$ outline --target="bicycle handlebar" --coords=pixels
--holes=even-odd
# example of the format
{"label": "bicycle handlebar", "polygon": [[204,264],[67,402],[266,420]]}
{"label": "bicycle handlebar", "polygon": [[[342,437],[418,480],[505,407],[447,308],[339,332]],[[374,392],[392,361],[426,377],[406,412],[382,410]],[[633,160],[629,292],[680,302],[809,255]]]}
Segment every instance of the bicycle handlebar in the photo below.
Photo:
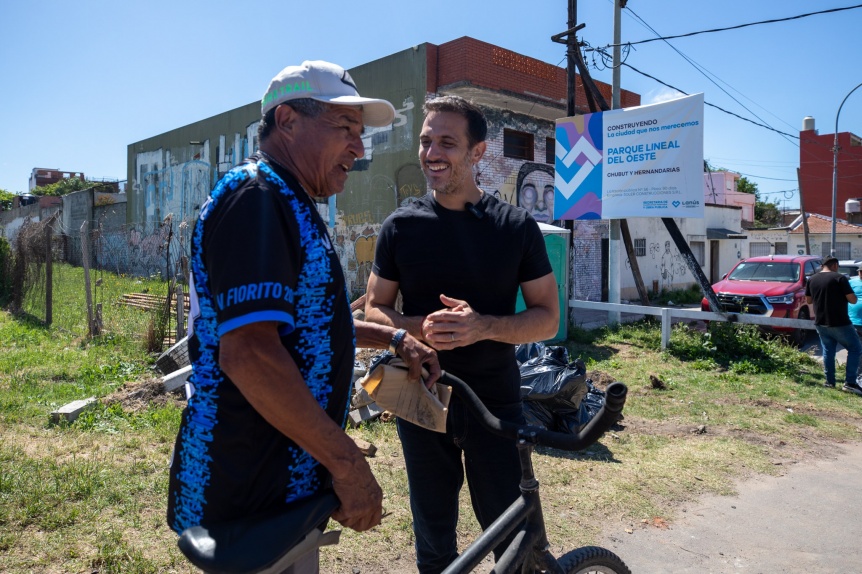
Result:
{"label": "bicycle handlebar", "polygon": [[548,430],[543,428],[503,421],[493,415],[470,387],[458,377],[444,371],[439,382],[452,386],[453,390],[465,403],[467,407],[477,418],[484,427],[495,434],[508,438],[517,439],[521,431],[527,432],[535,436],[537,444],[568,451],[583,450],[594,443],[615,423],[619,420],[627,395],[627,386],[620,382],[611,383],[606,390],[605,404],[578,434],[574,435]]}

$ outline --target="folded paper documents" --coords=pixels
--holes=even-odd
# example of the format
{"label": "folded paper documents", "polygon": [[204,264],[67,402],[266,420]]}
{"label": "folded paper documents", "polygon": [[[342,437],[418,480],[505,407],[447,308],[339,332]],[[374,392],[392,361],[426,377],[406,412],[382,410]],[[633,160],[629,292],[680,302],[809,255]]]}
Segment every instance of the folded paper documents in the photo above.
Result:
{"label": "folded paper documents", "polygon": [[[445,432],[448,407],[452,391],[450,386],[437,383],[429,390],[422,381],[408,381],[408,369],[400,359],[392,359],[389,364],[379,364],[360,381],[361,385],[377,405],[403,419],[436,432]],[[427,372],[422,372],[427,377]]]}

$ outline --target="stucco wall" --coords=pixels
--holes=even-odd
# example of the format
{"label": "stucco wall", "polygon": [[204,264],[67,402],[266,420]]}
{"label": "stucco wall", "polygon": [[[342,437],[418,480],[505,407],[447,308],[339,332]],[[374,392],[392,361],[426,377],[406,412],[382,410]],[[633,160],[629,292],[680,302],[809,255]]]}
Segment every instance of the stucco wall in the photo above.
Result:
{"label": "stucco wall", "polygon": [[[645,254],[636,258],[645,287],[650,291],[685,289],[697,283],[697,279],[688,267],[660,218],[629,218],[628,223],[632,239],[644,239],[646,246]],[[707,228],[714,228],[741,231],[741,208],[705,205],[705,218],[680,218],[675,220],[680,231],[690,246],[696,242],[703,245],[701,268],[709,281],[712,262],[711,242],[718,241],[718,257],[717,268],[724,274],[740,259],[748,256],[747,249],[748,239],[732,238],[717,240],[707,240]],[[621,298],[631,300],[639,299],[631,269],[631,263],[627,256],[622,256],[624,267],[620,274]]]}

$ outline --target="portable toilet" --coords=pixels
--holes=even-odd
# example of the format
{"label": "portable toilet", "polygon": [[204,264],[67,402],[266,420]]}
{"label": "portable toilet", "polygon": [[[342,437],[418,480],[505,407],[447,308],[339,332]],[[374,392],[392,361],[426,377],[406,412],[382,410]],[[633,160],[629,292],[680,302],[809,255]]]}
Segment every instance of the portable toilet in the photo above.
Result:
{"label": "portable toilet", "polygon": [[[539,222],[539,227],[544,237],[547,252],[556,281],[560,312],[559,328],[555,336],[544,342],[549,343],[563,342],[567,337],[568,307],[569,261],[570,230],[563,228]],[[524,311],[526,307],[520,289],[519,289],[516,306],[516,312]]]}

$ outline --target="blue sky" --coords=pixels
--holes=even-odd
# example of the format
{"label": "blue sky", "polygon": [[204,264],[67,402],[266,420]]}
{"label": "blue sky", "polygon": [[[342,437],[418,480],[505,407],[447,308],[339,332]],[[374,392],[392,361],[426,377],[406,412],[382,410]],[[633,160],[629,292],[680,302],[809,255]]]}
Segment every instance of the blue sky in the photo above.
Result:
{"label": "blue sky", "polygon": [[[308,3],[151,0],[146,2],[32,0],[0,3],[0,102],[0,189],[25,192],[32,167],[82,171],[89,177],[125,179],[129,144],[258,100],[269,81],[282,67],[308,59],[327,59],[349,68],[425,42],[439,44],[466,35],[554,64],[564,66],[565,46],[551,42],[549,37],[566,29],[568,0],[474,2],[446,0],[424,3],[367,0],[363,3],[323,0]],[[785,22],[671,40],[633,46],[626,60],[632,66],[688,93],[704,92],[707,102],[797,136],[804,116],[814,116],[820,134],[833,134],[837,109],[848,92],[862,82],[858,45],[862,8]],[[781,207],[798,207],[796,172],[799,160],[798,141],[706,107],[704,154],[712,166],[734,169],[758,184],[766,199],[779,198]],[[634,14],[664,37],[858,4],[859,0],[726,0],[720,3],[695,0],[630,0],[622,18],[622,40],[633,42],[656,37]],[[577,20],[587,24],[578,37],[597,48],[612,43],[613,7],[612,0],[580,0]],[[667,98],[669,89],[624,67],[621,87],[640,93],[645,104]],[[838,129],[862,135],[862,87],[844,103]],[[610,69],[592,69],[593,78],[611,83]]]}

